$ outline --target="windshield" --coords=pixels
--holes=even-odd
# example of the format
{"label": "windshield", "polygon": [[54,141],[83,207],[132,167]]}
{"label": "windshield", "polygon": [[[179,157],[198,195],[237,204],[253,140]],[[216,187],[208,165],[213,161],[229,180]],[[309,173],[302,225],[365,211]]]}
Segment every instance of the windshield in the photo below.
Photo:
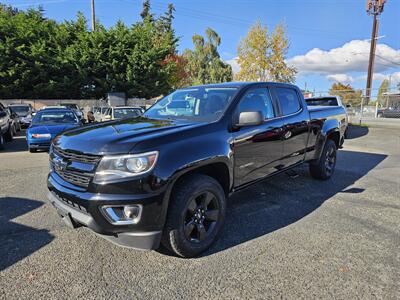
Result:
{"label": "windshield", "polygon": [[140,109],[134,108],[115,108],[114,111],[114,117],[115,119],[128,118],[136,117],[141,115],[141,113]]}
{"label": "windshield", "polygon": [[161,118],[185,119],[201,121],[214,121],[218,120],[225,110],[238,89],[236,88],[193,88],[187,89],[178,90],[160,100],[160,101],[146,111],[144,116],[151,118]]}
{"label": "windshield", "polygon": [[59,124],[66,123],[77,123],[79,122],[74,113],[70,111],[39,111],[35,116],[32,121],[33,124],[44,123],[61,123]]}
{"label": "windshield", "polygon": [[10,110],[18,115],[23,116],[27,115],[29,112],[30,111],[29,106],[9,106]]}

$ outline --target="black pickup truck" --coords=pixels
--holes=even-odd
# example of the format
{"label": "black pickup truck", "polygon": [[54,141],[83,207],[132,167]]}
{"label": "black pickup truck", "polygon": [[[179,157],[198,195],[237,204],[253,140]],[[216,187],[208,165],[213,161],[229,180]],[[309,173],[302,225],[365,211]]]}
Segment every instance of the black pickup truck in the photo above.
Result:
{"label": "black pickup truck", "polygon": [[65,132],[54,139],[50,151],[51,172],[48,177],[49,200],[56,208],[59,214],[70,227],[86,226],[108,240],[122,246],[143,249],[157,249],[161,243],[171,251],[182,257],[193,257],[206,250],[216,239],[224,222],[227,198],[233,193],[258,181],[287,170],[305,162],[309,163],[311,176],[326,181],[334,172],[337,150],[344,143],[343,135],[347,126],[344,107],[307,107],[301,92],[296,86],[278,83],[228,83],[190,87],[176,91],[160,100],[140,117],[85,126]]}

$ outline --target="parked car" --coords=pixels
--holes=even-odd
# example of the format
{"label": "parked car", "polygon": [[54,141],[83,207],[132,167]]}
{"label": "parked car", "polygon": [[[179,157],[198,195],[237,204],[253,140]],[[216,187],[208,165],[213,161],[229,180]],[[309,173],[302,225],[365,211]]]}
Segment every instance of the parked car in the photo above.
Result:
{"label": "parked car", "polygon": [[103,119],[105,114],[109,107],[110,106],[104,106],[102,107],[97,107],[95,111],[94,109],[94,114],[95,120],[96,122],[100,122],[104,121]]}
{"label": "parked car", "polygon": [[[307,107],[301,92],[296,86],[282,83],[227,83],[191,87],[173,92],[148,109],[142,117],[113,121],[67,131],[54,139],[50,153],[50,172],[48,179],[49,199],[65,222],[71,227],[86,226],[112,242],[123,246],[144,249],[157,249],[161,241],[166,248],[183,257],[195,256],[206,250],[218,238],[225,218],[227,197],[233,193],[262,180],[307,162],[312,176],[325,181],[334,173],[337,151],[344,141],[343,136],[347,126],[344,107]],[[170,103],[194,98],[191,115],[186,110],[181,114],[180,104],[175,112]]]}
{"label": "parked car", "polygon": [[377,113],[377,117],[380,118],[400,118],[400,107],[391,107],[389,108],[379,109]]}
{"label": "parked car", "polygon": [[10,117],[10,119],[11,125],[13,129],[14,135],[21,130],[21,126],[19,117],[16,113],[12,112],[12,110],[8,107],[5,108]]}
{"label": "parked car", "polygon": [[56,135],[65,130],[79,126],[82,124],[81,122],[73,110],[64,108],[58,108],[54,109],[50,108],[51,109],[43,109],[37,112],[32,120],[32,124],[30,126],[27,130],[26,135],[28,146],[30,152],[35,152],[40,149],[43,150],[47,150],[50,146],[51,141]]}
{"label": "parked car", "polygon": [[8,107],[12,113],[13,113],[17,114],[19,118],[19,122],[21,126],[21,128],[28,128],[31,123],[32,118],[35,112],[34,108],[29,104],[10,104]]}
{"label": "parked car", "polygon": [[142,115],[142,109],[138,107],[124,106],[120,107],[109,107],[104,114],[102,118],[103,121],[114,120],[129,118],[137,117],[141,115]]}
{"label": "parked car", "polygon": [[81,121],[84,120],[84,115],[81,109],[77,104],[73,103],[62,103],[61,105],[73,110]]}
{"label": "parked car", "polygon": [[12,126],[12,119],[6,108],[0,103],[0,150],[4,150],[5,142],[9,142],[13,140],[14,134],[14,130]]}

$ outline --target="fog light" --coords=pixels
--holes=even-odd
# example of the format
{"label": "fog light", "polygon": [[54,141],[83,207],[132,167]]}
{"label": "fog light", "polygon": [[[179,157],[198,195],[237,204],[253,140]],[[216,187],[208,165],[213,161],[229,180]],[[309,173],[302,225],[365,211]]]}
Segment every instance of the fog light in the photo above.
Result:
{"label": "fog light", "polygon": [[126,225],[135,224],[139,222],[141,215],[142,209],[142,205],[127,205],[123,206],[119,205],[105,205],[107,206],[102,206],[100,210],[105,217],[111,224],[116,225]]}
{"label": "fog light", "polygon": [[140,210],[138,206],[125,206],[124,209],[124,214],[127,219],[132,219],[136,218],[139,214]]}

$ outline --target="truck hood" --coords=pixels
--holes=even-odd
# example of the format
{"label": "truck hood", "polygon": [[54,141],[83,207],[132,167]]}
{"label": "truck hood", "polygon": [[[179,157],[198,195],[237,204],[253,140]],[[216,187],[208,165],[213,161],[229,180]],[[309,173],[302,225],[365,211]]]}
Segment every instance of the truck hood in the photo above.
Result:
{"label": "truck hood", "polygon": [[64,132],[63,134],[56,137],[53,144],[61,148],[89,154],[101,155],[110,154],[121,154],[128,153],[134,148],[136,144],[150,137],[153,138],[199,126],[202,123],[196,123],[178,120],[167,120],[151,119],[143,117],[139,117],[132,119],[126,119],[106,122],[94,125],[86,126]]}

